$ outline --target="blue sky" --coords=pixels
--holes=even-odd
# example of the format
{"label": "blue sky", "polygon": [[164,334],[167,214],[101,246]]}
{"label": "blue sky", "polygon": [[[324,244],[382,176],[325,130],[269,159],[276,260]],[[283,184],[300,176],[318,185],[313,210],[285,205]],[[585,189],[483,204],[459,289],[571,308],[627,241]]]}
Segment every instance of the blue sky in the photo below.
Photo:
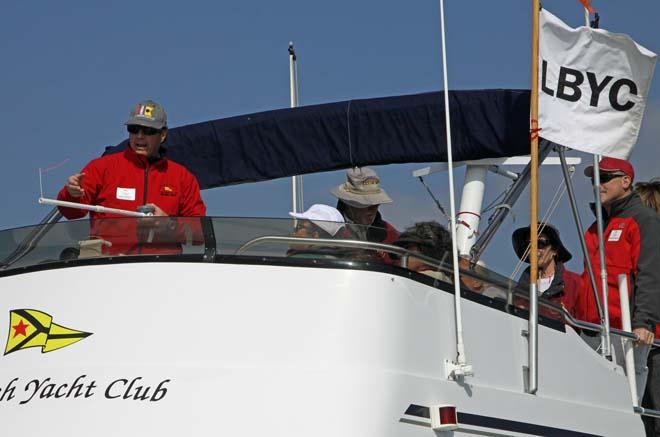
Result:
{"label": "blue sky", "polygon": [[[123,123],[132,104],[151,97],[166,106],[171,126],[289,106],[287,43],[293,39],[299,57],[300,103],[308,104],[439,90],[442,84],[438,1],[337,0],[330,2],[293,0],[267,1],[172,1],[52,2],[39,0],[30,2],[5,2],[0,20],[0,100],[3,104],[0,173],[3,213],[0,217],[0,230],[38,222],[49,210],[37,204],[39,189],[37,169],[68,159],[66,165],[47,174],[44,185],[46,194],[54,197],[66,178],[102,152],[105,146],[116,144],[126,137]],[[449,83],[451,89],[498,88],[529,88],[530,52],[530,2],[519,0],[485,1],[446,0]],[[289,179],[204,191],[209,215],[238,215],[284,217],[291,208]],[[385,217],[401,229],[421,219],[441,219],[421,185],[410,174],[419,164],[378,167],[385,187],[396,202],[381,209]],[[657,30],[660,3],[654,0],[630,2],[593,0],[592,4],[600,11],[602,28],[631,35],[637,42],[656,52],[660,51],[660,34]],[[645,121],[632,159],[641,181],[659,175],[656,150],[660,137],[660,83],[657,78],[652,84]],[[487,263],[496,270],[508,275],[516,262],[509,239],[512,230],[529,222],[528,202],[524,199],[519,203],[484,257]],[[305,176],[305,204],[334,202],[328,190],[343,179],[341,172]],[[579,248],[566,200],[553,216],[576,260],[568,265],[581,272]],[[543,5],[573,27],[584,24],[578,0],[545,0]],[[540,203],[543,213],[560,180],[559,168],[542,169]],[[592,221],[586,205],[591,192],[579,168],[575,178],[585,224]],[[448,209],[447,174],[428,177],[434,191]],[[490,174],[486,203],[504,188],[507,181]],[[464,172],[456,172],[457,199]]]}

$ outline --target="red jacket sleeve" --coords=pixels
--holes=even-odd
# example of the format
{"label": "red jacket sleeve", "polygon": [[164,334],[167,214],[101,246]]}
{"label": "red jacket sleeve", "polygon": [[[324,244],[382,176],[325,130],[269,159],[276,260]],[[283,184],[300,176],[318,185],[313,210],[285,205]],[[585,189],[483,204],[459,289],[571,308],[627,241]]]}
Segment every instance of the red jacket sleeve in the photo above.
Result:
{"label": "red jacket sleeve", "polygon": [[[59,192],[57,198],[59,200],[90,205],[95,204],[102,178],[102,171],[94,160],[88,164],[81,172],[85,174],[82,182],[82,186],[85,192],[83,196],[79,198],[71,197],[65,185]],[[79,209],[63,207],[57,207],[63,216],[71,220],[85,217],[89,211]]]}
{"label": "red jacket sleeve", "polygon": [[561,302],[567,311],[574,317],[578,316],[579,309],[578,298],[582,289],[581,280],[581,276],[575,273],[565,269],[563,273],[564,287],[564,294],[562,297]]}

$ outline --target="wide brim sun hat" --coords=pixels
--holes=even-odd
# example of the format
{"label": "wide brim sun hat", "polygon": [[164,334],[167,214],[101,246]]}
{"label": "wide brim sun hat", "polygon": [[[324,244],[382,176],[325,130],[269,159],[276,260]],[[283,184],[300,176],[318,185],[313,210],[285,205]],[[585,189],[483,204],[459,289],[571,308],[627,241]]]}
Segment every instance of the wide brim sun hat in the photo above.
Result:
{"label": "wide brim sun hat", "polygon": [[363,168],[354,168],[347,171],[346,175],[347,181],[335,187],[331,191],[332,194],[345,203],[351,206],[361,208],[394,202],[380,185],[380,179],[375,171],[369,168],[365,167]]}
{"label": "wide brim sun hat", "polygon": [[[566,249],[561,240],[559,232],[555,227],[549,224],[539,223],[540,234],[545,234],[548,238],[553,246],[557,251],[557,261],[564,263],[568,262],[572,258],[572,254]],[[512,235],[512,243],[516,254],[518,258],[528,263],[529,261],[528,256],[523,260],[523,256],[527,250],[530,233],[530,226],[526,226],[515,230]]]}

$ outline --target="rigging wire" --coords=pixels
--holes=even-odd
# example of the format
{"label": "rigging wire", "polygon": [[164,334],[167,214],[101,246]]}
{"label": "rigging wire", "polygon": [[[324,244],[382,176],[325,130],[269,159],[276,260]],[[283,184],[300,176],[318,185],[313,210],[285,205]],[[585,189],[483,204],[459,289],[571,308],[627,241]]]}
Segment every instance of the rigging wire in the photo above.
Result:
{"label": "rigging wire", "polygon": [[428,186],[425,182],[422,176],[419,176],[418,178],[422,184],[426,189],[426,190],[440,211],[447,221],[448,225],[449,224],[451,223],[451,219],[439,201],[434,195]]}

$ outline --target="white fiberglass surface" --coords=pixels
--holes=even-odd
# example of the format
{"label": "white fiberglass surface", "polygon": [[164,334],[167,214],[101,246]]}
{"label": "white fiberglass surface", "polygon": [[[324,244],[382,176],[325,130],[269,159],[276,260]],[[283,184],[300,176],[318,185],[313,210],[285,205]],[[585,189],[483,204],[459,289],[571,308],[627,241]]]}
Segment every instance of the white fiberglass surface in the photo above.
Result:
{"label": "white fiberglass surface", "polygon": [[[51,315],[53,323],[93,334],[77,342],[46,354],[38,347],[21,349],[3,356],[3,377],[0,383],[0,399],[13,418],[9,431],[17,431],[39,411],[39,431],[83,435],[153,434],[176,435],[189,431],[254,435],[256,423],[268,422],[270,435],[421,435],[418,428],[398,421],[409,404],[455,403],[461,410],[516,420],[530,419],[548,426],[557,412],[576,412],[563,422],[581,431],[596,430],[603,436],[606,423],[614,431],[639,419],[626,410],[625,378],[585,358],[587,351],[576,334],[541,328],[540,393],[533,401],[523,390],[522,367],[526,361],[522,319],[471,301],[464,306],[467,357],[476,370],[464,387],[445,379],[443,361],[455,357],[452,294],[393,274],[342,269],[187,263],[138,263],[48,270],[2,278],[2,308],[0,312],[0,336],[11,335],[10,311],[27,308]],[[76,411],[75,422],[67,419],[72,408]],[[71,387],[81,385],[80,395]],[[581,420],[579,411],[590,413]]]}

